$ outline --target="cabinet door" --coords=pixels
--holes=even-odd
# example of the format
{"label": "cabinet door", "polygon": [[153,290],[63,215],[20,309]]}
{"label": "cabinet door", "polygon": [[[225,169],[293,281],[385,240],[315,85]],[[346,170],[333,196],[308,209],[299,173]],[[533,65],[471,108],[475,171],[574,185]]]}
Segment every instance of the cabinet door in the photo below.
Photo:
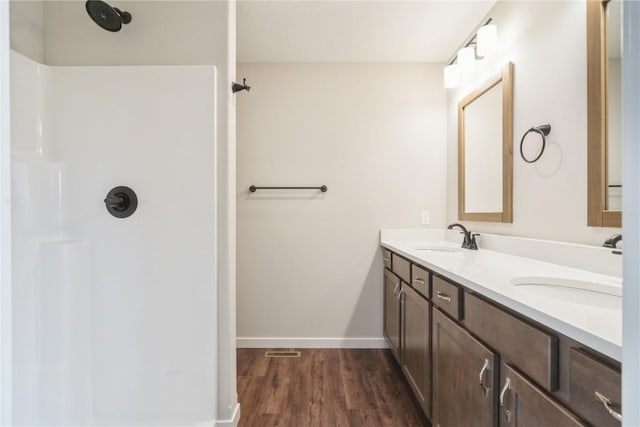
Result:
{"label": "cabinet door", "polygon": [[400,363],[400,327],[401,323],[400,312],[400,300],[399,295],[401,288],[400,279],[386,269],[384,271],[384,334],[395,357]]}
{"label": "cabinet door", "polygon": [[502,386],[499,399],[501,412],[500,424],[504,426],[533,427],[545,426],[550,427],[565,427],[586,426],[581,420],[515,370],[510,365],[502,364]]}
{"label": "cabinet door", "polygon": [[570,371],[570,401],[572,409],[591,424],[601,427],[619,427],[621,423],[621,374],[619,370],[612,367],[581,349],[572,348],[570,352],[570,359],[569,363]]}
{"label": "cabinet door", "polygon": [[498,357],[481,343],[440,311],[434,308],[432,318],[433,330],[433,421],[435,426],[444,427],[475,426],[497,426],[497,392],[494,386],[497,382]]}
{"label": "cabinet door", "polygon": [[430,371],[430,303],[416,291],[408,286],[404,286],[402,296],[402,351],[403,359],[402,368],[425,414],[430,418]]}

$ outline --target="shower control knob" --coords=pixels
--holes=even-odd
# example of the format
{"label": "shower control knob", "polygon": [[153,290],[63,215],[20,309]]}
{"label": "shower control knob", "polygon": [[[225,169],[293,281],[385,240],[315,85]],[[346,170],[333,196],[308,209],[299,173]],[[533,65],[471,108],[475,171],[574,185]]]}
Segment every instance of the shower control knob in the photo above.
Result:
{"label": "shower control knob", "polygon": [[124,203],[125,203],[125,198],[123,197],[112,196],[108,196],[104,201],[107,206],[113,208],[122,208]]}
{"label": "shower control knob", "polygon": [[118,186],[109,191],[104,201],[107,211],[113,216],[117,218],[126,218],[132,215],[136,211],[138,203],[137,195],[135,193],[131,188],[124,186]]}

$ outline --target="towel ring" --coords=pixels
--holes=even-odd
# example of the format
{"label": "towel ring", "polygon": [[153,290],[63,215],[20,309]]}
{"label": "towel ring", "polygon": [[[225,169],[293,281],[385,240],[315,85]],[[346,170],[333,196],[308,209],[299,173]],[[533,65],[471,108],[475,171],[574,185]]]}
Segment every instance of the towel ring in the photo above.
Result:
{"label": "towel ring", "polygon": [[[523,160],[528,163],[534,163],[539,160],[544,152],[546,144],[546,136],[548,136],[551,130],[550,124],[535,126],[526,131],[521,140],[520,145],[520,153]],[[531,160],[526,158],[523,151],[523,147],[525,139],[530,132],[538,133],[542,139],[542,147],[539,154],[535,158]]]}

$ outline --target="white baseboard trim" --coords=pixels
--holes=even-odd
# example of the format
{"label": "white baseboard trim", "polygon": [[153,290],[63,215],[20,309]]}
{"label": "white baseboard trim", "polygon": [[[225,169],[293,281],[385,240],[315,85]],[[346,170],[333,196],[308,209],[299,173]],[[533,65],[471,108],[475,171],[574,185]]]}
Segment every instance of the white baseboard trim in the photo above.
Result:
{"label": "white baseboard trim", "polygon": [[240,418],[241,411],[240,410],[240,404],[236,402],[235,408],[234,410],[231,418],[227,420],[217,420],[215,424],[215,427],[235,427],[238,425]]}
{"label": "white baseboard trim", "polygon": [[271,337],[238,337],[236,341],[238,348],[342,348],[365,349],[382,349],[389,348],[384,338],[305,338],[301,337],[293,338]]}

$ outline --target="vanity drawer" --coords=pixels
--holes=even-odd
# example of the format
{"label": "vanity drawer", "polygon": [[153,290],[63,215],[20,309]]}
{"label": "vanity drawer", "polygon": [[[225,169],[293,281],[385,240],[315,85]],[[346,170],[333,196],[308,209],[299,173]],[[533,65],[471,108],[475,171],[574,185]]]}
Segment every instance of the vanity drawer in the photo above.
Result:
{"label": "vanity drawer", "polygon": [[561,403],[542,390],[528,378],[509,364],[501,364],[501,382],[499,399],[500,411],[500,425],[505,427],[514,426],[569,427],[588,427],[583,421]]}
{"label": "vanity drawer", "polygon": [[383,257],[384,267],[391,269],[391,255],[392,253],[388,250],[383,248],[382,253],[383,251]]}
{"label": "vanity drawer", "polygon": [[394,253],[392,253],[392,271],[402,279],[405,283],[411,283],[410,272],[411,274],[411,266],[410,262],[400,257]]}
{"label": "vanity drawer", "polygon": [[462,288],[447,281],[436,275],[432,275],[432,280],[432,298],[433,304],[457,320],[462,320],[462,314],[463,293]]}
{"label": "vanity drawer", "polygon": [[550,392],[558,390],[558,355],[559,339],[539,329],[482,300],[469,292],[465,296],[465,304],[464,323],[466,328],[492,348],[502,355],[503,360],[517,367],[533,380]]}
{"label": "vanity drawer", "polygon": [[411,267],[411,274],[412,280],[411,285],[414,289],[428,299],[430,297],[429,292],[429,272],[417,266],[412,264]]}
{"label": "vanity drawer", "polygon": [[[597,426],[620,426],[621,422],[614,415],[610,415],[602,400],[610,401],[609,408],[617,414],[621,414],[621,377],[619,371],[604,363],[580,349],[572,348],[570,352],[570,403],[574,411],[584,418],[591,424]],[[596,392],[600,395],[600,400]]]}

